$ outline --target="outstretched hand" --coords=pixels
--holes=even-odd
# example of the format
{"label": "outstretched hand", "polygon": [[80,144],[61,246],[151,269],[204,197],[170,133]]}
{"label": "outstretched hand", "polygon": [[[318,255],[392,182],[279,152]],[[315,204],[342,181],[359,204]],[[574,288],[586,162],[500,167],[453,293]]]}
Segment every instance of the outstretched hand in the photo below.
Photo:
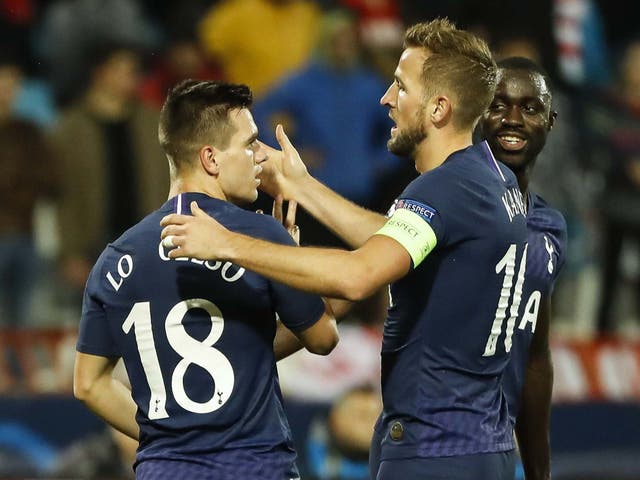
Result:
{"label": "outstretched hand", "polygon": [[169,250],[167,255],[171,258],[186,257],[204,260],[228,259],[227,253],[232,243],[228,238],[232,233],[201,209],[193,200],[190,205],[192,215],[169,214],[161,220],[160,225],[164,227],[161,233],[162,245]]}
{"label": "outstretched hand", "polygon": [[278,194],[282,194],[284,199],[291,200],[295,195],[295,188],[298,183],[309,175],[307,169],[298,152],[289,139],[285,132],[283,127],[279,124],[276,128],[276,137],[281,149],[277,150],[265,144],[261,144],[268,154],[268,160],[262,163],[262,171],[259,177],[261,181],[260,188],[275,199]]}

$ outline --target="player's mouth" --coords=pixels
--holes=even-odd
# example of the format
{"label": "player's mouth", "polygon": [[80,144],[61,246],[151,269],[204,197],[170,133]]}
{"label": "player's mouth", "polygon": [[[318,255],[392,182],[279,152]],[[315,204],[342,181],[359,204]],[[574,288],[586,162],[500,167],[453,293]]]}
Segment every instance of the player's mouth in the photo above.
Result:
{"label": "player's mouth", "polygon": [[398,128],[395,120],[389,112],[388,116],[394,123],[394,125],[390,128],[390,132],[392,136],[395,132],[396,132]]}
{"label": "player's mouth", "polygon": [[511,133],[503,133],[496,136],[499,143],[503,150],[515,152],[522,150],[526,145],[528,141],[521,136]]}

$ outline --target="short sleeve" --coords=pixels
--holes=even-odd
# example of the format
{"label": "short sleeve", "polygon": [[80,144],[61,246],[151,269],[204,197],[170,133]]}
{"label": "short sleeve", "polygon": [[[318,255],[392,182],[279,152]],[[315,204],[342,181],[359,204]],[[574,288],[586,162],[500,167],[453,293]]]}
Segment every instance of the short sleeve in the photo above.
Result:
{"label": "short sleeve", "polygon": [[[558,230],[551,236],[551,240],[547,241],[556,252],[556,262],[554,271],[552,273],[552,280],[549,293],[553,292],[557,280],[566,262],[567,240],[567,228],[565,219],[560,212],[556,212],[558,217],[557,223],[558,225]],[[545,245],[548,250],[550,245]]]}
{"label": "short sleeve", "polygon": [[76,347],[77,351],[84,353],[108,357],[119,357],[120,353],[113,339],[110,329],[104,303],[101,299],[100,284],[100,278],[102,261],[102,257],[94,267],[90,275],[84,292],[83,299],[82,312],[79,329],[79,335]]}
{"label": "short sleeve", "polygon": [[417,267],[436,246],[444,240],[444,226],[440,212],[441,206],[445,203],[437,192],[443,188],[441,184],[436,186],[433,175],[423,174],[417,179],[410,183],[391,207],[388,213],[389,220],[377,233],[394,239],[400,243],[411,256],[413,268]]}

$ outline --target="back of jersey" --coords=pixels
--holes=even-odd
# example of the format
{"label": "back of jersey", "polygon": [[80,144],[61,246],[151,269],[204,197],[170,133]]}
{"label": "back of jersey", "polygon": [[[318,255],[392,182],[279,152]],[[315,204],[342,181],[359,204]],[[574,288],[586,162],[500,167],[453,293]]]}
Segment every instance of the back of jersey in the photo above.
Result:
{"label": "back of jersey", "polygon": [[271,282],[231,263],[205,262],[187,258],[169,259],[160,242],[160,219],[175,210],[177,202],[186,206],[192,200],[230,229],[282,243],[293,243],[283,227],[271,218],[242,210],[230,204],[199,194],[190,193],[174,198],[107,247],[93,269],[85,294],[78,350],[88,354],[123,357],[130,381],[133,397],[138,406],[137,418],[141,433],[137,463],[152,459],[182,460],[223,470],[227,467],[241,473],[241,466],[273,465],[276,471],[294,463],[295,456],[291,444],[289,428],[282,407],[273,352],[276,310],[284,323],[294,331],[307,328],[320,318],[325,308],[320,299]]}

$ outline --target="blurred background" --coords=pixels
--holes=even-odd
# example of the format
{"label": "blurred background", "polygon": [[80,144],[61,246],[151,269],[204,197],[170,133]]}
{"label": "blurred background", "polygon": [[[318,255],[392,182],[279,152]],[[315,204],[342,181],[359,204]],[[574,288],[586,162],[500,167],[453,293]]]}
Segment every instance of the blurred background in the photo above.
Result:
{"label": "blurred background", "polygon": [[[162,0],[0,0],[0,345],[0,477],[130,479],[135,445],[113,432],[71,396],[71,377],[82,290],[91,266],[104,245],[166,200],[169,172],[156,138],[158,112],[168,88],[182,78],[222,79],[249,84],[255,93],[254,114],[264,140],[274,145],[274,125],[283,123],[313,174],[335,190],[361,204],[383,213],[414,173],[412,165],[385,152],[390,119],[378,102],[393,75],[406,25],[444,15],[487,39],[498,56],[522,55],[538,60],[551,75],[558,120],[537,163],[532,189],[565,214],[569,236],[568,259],[555,291],[551,330],[555,377],[552,419],[552,469],[554,480],[640,480],[640,27],[623,0],[422,0]],[[386,297],[381,293],[357,305],[341,326],[341,344],[327,359],[300,353],[278,364],[282,387],[305,479],[317,480],[358,480],[367,478],[366,459],[372,425],[379,411],[379,352]],[[303,244],[340,245],[338,240],[302,212],[298,215]],[[250,208],[269,208],[266,198]]]}

